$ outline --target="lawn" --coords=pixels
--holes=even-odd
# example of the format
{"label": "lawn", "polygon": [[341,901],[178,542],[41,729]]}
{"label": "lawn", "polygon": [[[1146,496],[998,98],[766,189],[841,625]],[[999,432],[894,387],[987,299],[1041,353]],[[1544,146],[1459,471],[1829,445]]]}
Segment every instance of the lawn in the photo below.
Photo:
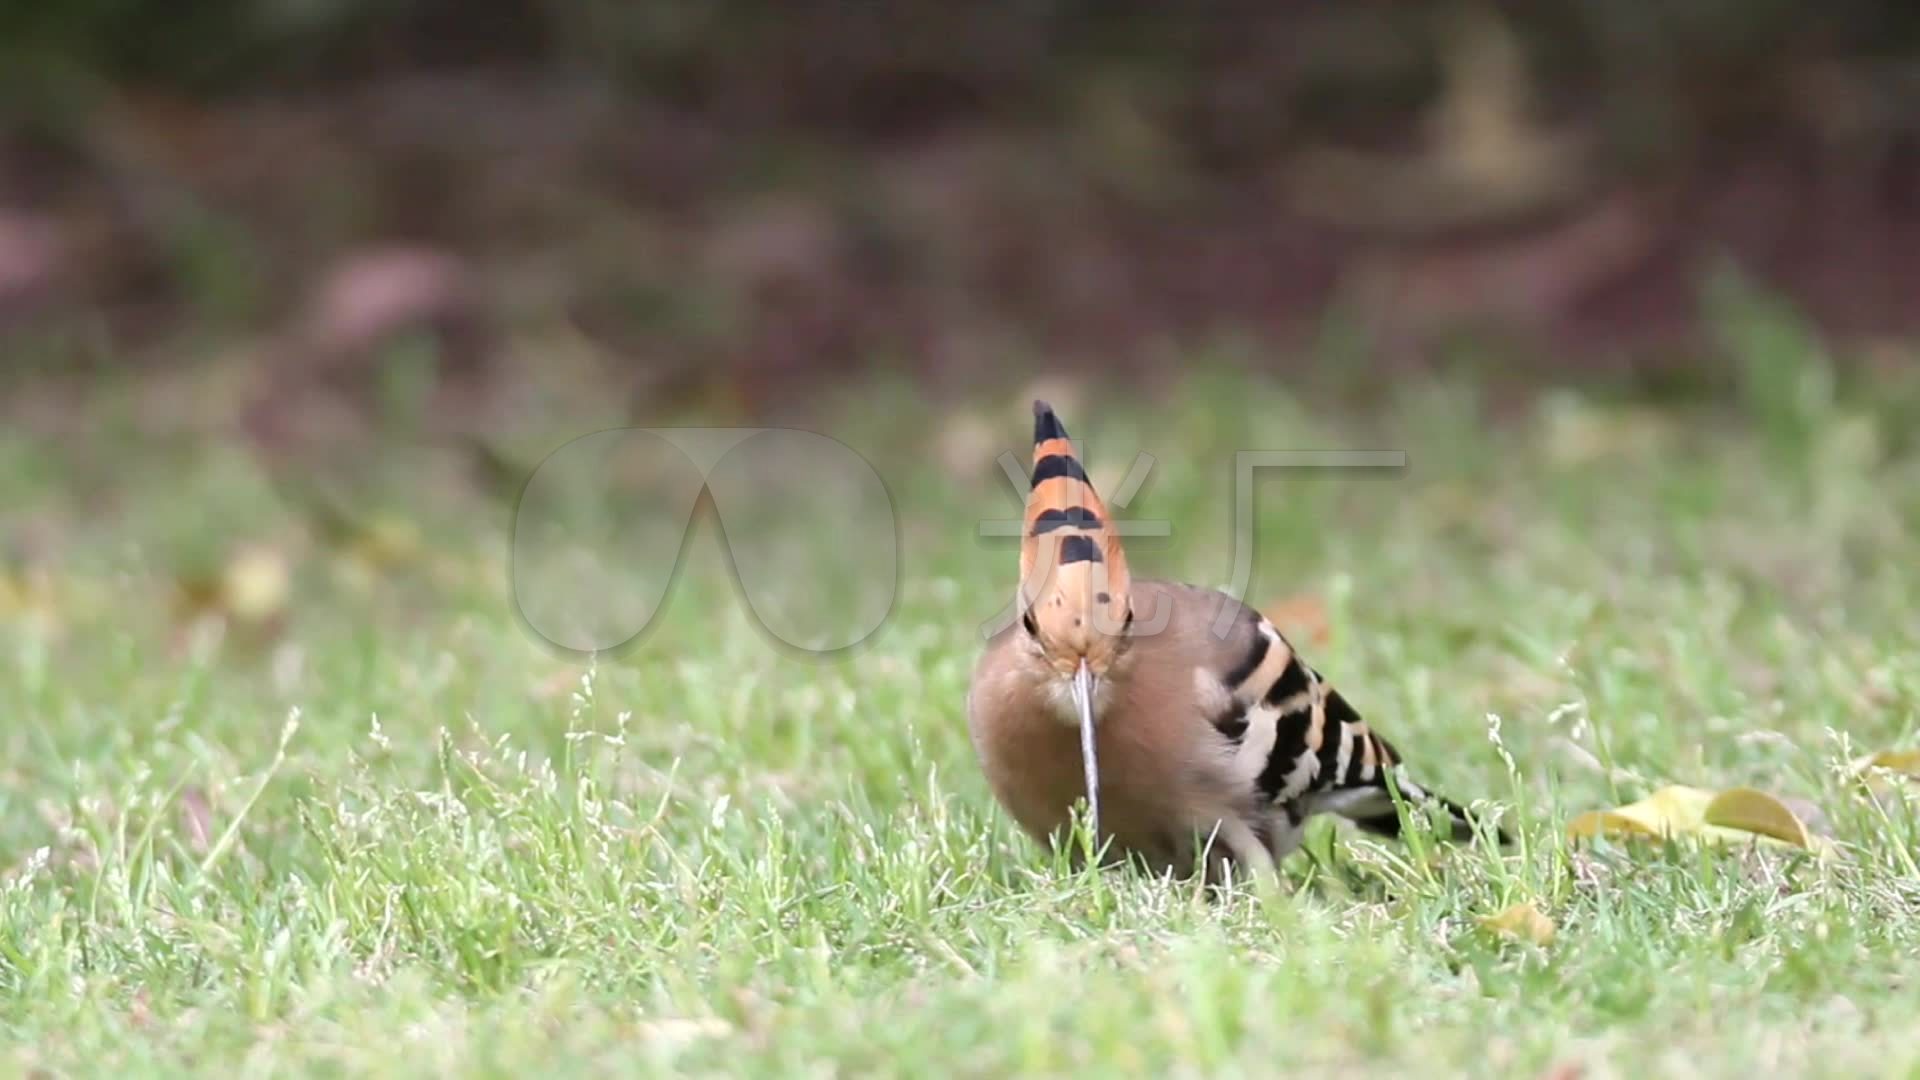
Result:
{"label": "lawn", "polygon": [[[898,520],[899,579],[886,622],[860,646],[822,658],[774,644],[741,600],[704,518],[663,611],[635,646],[590,660],[543,645],[511,604],[507,507],[451,480],[445,462],[395,436],[357,496],[370,517],[419,531],[420,549],[323,543],[230,439],[140,435],[130,390],[103,392],[97,429],[54,452],[20,428],[0,435],[0,497],[12,546],[0,656],[0,1060],[12,1074],[491,1075],[1350,1075],[1920,1075],[1920,814],[1896,785],[1873,796],[1847,768],[1870,750],[1920,746],[1920,444],[1910,383],[1843,381],[1764,335],[1722,400],[1653,406],[1593,389],[1505,397],[1444,380],[1341,394],[1224,372],[1184,378],[1165,401],[1072,384],[1056,402],[1108,486],[1144,450],[1156,463],[1129,516],[1172,523],[1131,546],[1136,573],[1221,584],[1230,573],[1232,455],[1237,449],[1404,449],[1406,469],[1262,478],[1251,599],[1287,611],[1309,656],[1441,791],[1502,806],[1520,840],[1509,851],[1381,842],[1323,823],[1285,870],[1280,895],[1222,895],[1128,873],[1076,873],[1028,842],[994,806],[971,755],[962,704],[981,629],[1012,594],[1016,550],[980,526],[1018,513],[995,455],[1025,452],[1027,387],[957,406],[888,382],[834,398],[814,423],[875,464]],[[1570,843],[1566,822],[1670,784],[1757,787],[1818,806],[1835,858],[1746,845]],[[875,587],[837,544],[800,497],[780,570],[830,636],[836,597]],[[181,616],[181,582],[258,556],[289,570],[289,599],[211,619]],[[611,419],[558,408],[514,442],[532,458]],[[1528,902],[1558,926],[1545,946],[1492,933],[1480,918]]]}

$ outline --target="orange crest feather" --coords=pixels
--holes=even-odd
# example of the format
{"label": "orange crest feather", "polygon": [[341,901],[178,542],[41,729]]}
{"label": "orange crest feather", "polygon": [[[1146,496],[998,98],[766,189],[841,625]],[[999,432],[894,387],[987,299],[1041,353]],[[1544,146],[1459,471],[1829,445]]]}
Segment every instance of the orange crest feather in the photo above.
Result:
{"label": "orange crest feather", "polygon": [[1072,658],[1104,659],[1125,627],[1130,608],[1130,577],[1124,552],[1106,506],[1096,492],[1065,429],[1049,405],[1036,400],[1032,484],[1025,511],[1021,556],[1021,610],[1036,622],[1048,650]]}

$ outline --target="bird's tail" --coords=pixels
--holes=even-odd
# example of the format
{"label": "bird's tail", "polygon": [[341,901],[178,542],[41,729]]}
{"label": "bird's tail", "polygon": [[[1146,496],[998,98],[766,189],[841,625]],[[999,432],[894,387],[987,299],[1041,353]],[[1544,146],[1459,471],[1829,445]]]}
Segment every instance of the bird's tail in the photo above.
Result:
{"label": "bird's tail", "polygon": [[[1394,787],[1410,814],[1423,814],[1435,807],[1444,810],[1451,829],[1451,839],[1457,842],[1470,841],[1480,834],[1475,815],[1456,801],[1425,789],[1409,778],[1396,750],[1376,734],[1368,733],[1379,745],[1380,755],[1394,773]],[[1354,802],[1339,812],[1367,832],[1394,838],[1402,836],[1402,818],[1387,787],[1386,769],[1382,769],[1370,786],[1376,788],[1377,798]],[[1511,836],[1496,824],[1492,831],[1499,844],[1504,846],[1512,842]]]}
{"label": "bird's tail", "polygon": [[[1445,810],[1451,827],[1451,838],[1456,842],[1471,841],[1478,833],[1473,815],[1459,804],[1442,796],[1428,794],[1424,799],[1409,799],[1410,809],[1419,812],[1428,804],[1437,805]],[[1402,820],[1396,808],[1385,811],[1349,816],[1355,825],[1368,832],[1397,839],[1402,833]],[[1509,834],[1502,828],[1495,826],[1494,832],[1500,844],[1505,845],[1512,842]]]}

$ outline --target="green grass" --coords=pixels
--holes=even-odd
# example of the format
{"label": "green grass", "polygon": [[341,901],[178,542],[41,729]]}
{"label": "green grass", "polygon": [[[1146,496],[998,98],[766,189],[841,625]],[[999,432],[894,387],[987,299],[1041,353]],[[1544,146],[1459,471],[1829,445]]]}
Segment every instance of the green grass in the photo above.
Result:
{"label": "green grass", "polygon": [[[1074,873],[1027,842],[993,806],[968,746],[961,706],[980,628],[1011,593],[1014,551],[977,528],[1014,510],[991,456],[1022,447],[1025,402],[1015,396],[972,411],[1000,441],[973,456],[940,449],[956,414],[897,387],[877,387],[820,425],[876,461],[900,515],[901,585],[891,619],[866,645],[824,661],[773,648],[738,602],[705,524],[658,625],[634,648],[589,665],[539,646],[506,603],[504,513],[447,483],[426,455],[391,448],[369,496],[418,520],[437,554],[367,585],[305,540],[249,459],[219,440],[153,447],[112,431],[57,457],[23,436],[0,435],[0,499],[46,569],[48,616],[10,619],[0,637],[0,1059],[10,1073],[993,1075],[1534,1074],[1576,1062],[1590,1075],[1920,1074],[1920,815],[1899,796],[1870,800],[1840,769],[1854,753],[1920,742],[1920,459],[1892,389],[1845,390],[1812,403],[1661,411],[1560,394],[1495,421],[1461,387],[1409,386],[1368,415],[1342,416],[1255,379],[1193,378],[1165,406],[1110,396],[1065,412],[1100,477],[1119,474],[1137,447],[1159,461],[1131,515],[1173,521],[1173,537],[1134,545],[1135,571],[1216,583],[1226,578],[1232,450],[1344,446],[1406,449],[1403,474],[1262,480],[1255,601],[1309,592],[1326,600],[1334,638],[1312,658],[1442,791],[1507,807],[1521,840],[1510,852],[1390,845],[1325,825],[1285,868],[1285,895],[1208,900],[1189,887],[1121,873]],[[1565,820],[1665,784],[1753,785],[1818,803],[1843,854],[1830,863],[1753,849],[1570,847]],[[176,568],[216,563],[243,542],[286,551],[297,573],[284,627],[184,632],[167,610]],[[1476,918],[1529,901],[1559,924],[1547,948],[1490,937]],[[571,415],[546,446],[604,421]]]}

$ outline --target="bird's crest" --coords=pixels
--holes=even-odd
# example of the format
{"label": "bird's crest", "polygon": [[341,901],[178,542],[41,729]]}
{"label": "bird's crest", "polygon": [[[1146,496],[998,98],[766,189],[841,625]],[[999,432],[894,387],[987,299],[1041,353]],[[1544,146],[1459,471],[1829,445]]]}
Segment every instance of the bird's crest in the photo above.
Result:
{"label": "bird's crest", "polygon": [[1098,673],[1111,660],[1131,618],[1130,581],[1125,555],[1107,508],[1095,490],[1063,425],[1047,402],[1035,401],[1033,465],[1021,547],[1019,605],[1027,630],[1037,638],[1054,665],[1068,671],[1083,658]]}

